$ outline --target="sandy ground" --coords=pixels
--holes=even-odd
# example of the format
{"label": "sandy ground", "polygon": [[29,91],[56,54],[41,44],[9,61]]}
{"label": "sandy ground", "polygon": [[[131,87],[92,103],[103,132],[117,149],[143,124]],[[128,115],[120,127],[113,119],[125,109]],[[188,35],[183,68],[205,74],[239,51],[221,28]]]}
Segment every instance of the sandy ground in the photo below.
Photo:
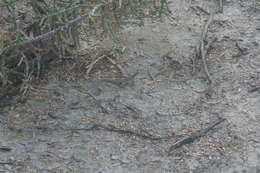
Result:
{"label": "sandy ground", "polygon": [[[79,173],[161,173],[171,172],[184,173],[260,173],[260,91],[249,92],[252,88],[260,86],[260,2],[251,0],[225,0],[223,13],[217,13],[209,29],[207,40],[217,38],[207,56],[207,65],[213,81],[212,85],[208,84],[201,59],[194,59],[194,50],[199,45],[202,31],[209,17],[208,12],[217,8],[217,2],[213,1],[191,0],[172,0],[170,6],[172,11],[171,18],[158,22],[146,21],[143,27],[127,26],[122,32],[120,45],[125,48],[124,54],[116,61],[122,66],[124,73],[130,76],[138,71],[137,75],[124,86],[117,82],[123,82],[117,79],[113,81],[98,79],[102,76],[112,80],[117,74],[119,70],[104,70],[103,66],[113,66],[110,62],[103,60],[96,64],[92,73],[92,78],[88,80],[80,80],[74,83],[59,79],[53,75],[49,76],[48,83],[31,91],[27,101],[1,109],[0,122],[0,172],[35,173],[45,173],[49,172],[58,173],[72,172]],[[170,147],[176,142],[187,136],[207,127],[220,118],[227,119],[199,139],[175,149],[169,154]],[[110,129],[130,130],[144,135],[148,138],[118,131]],[[161,137],[171,135],[171,139],[163,140],[151,140],[151,136]],[[107,129],[102,128],[90,129],[95,123],[108,127]],[[108,40],[102,44],[107,47],[111,47],[112,43]]]}

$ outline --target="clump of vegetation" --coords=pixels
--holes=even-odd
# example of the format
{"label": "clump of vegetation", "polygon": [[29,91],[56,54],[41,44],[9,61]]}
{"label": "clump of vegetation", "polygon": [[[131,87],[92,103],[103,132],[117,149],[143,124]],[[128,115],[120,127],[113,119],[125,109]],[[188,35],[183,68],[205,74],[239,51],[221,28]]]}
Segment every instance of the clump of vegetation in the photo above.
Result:
{"label": "clump of vegetation", "polygon": [[82,34],[89,36],[95,34],[100,37],[107,35],[116,40],[116,32],[119,31],[121,26],[127,23],[138,24],[142,24],[144,18],[151,17],[160,17],[164,14],[169,12],[166,0],[64,0],[60,1],[56,0],[2,0],[0,8],[0,84],[2,93],[5,92],[3,88],[20,86],[35,77],[39,78],[43,76],[48,68],[56,61],[64,61],[65,57],[72,56],[79,46],[79,42]]}

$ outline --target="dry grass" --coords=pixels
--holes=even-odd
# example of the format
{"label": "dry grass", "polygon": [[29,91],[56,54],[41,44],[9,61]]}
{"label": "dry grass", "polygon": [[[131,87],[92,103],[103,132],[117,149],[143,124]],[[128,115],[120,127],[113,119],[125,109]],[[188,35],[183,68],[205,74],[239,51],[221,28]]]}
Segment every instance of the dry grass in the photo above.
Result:
{"label": "dry grass", "polygon": [[[104,1],[92,0],[66,0],[62,1],[50,0],[31,0],[27,1],[11,0],[2,0],[0,4],[0,24],[1,28],[0,33],[0,84],[2,88],[21,85],[25,89],[31,79],[40,78],[46,73],[55,61],[63,61],[68,58],[77,58],[77,53],[81,39],[93,36],[99,39],[109,36],[112,40],[117,40],[117,31],[126,23],[133,23],[140,24],[144,18],[154,16],[160,17],[163,14],[168,12],[166,0],[108,0]],[[85,70],[88,76],[92,69],[89,65],[96,61],[89,57],[94,56],[85,56],[80,58],[81,66],[80,71],[76,72],[78,74],[73,77],[79,77]],[[89,69],[84,70],[87,66]]]}

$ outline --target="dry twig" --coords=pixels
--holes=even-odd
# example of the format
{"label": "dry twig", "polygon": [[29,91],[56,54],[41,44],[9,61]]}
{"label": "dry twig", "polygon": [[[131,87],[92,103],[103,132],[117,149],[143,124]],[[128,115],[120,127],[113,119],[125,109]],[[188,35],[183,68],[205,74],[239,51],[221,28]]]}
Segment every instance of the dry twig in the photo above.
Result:
{"label": "dry twig", "polygon": [[251,93],[255,92],[260,91],[260,86],[256,86],[258,87],[254,87],[248,90],[249,93]]}
{"label": "dry twig", "polygon": [[113,80],[109,79],[103,79],[104,82],[107,82],[115,85],[121,88],[123,88],[130,84],[132,84],[132,83],[137,75],[139,74],[139,71],[138,71],[133,74],[127,77],[123,77],[122,79],[117,79]]}
{"label": "dry twig", "polygon": [[78,91],[91,97],[95,102],[102,110],[103,113],[109,113],[109,111],[102,105],[100,101],[96,99],[96,97],[89,92],[88,91],[84,91],[81,89],[77,89]]}
{"label": "dry twig", "polygon": [[221,119],[216,122],[212,123],[212,125],[210,125],[206,128],[199,131],[200,132],[194,133],[192,134],[187,137],[184,138],[179,141],[178,141],[171,146],[168,152],[169,155],[171,155],[174,150],[181,147],[182,146],[193,142],[197,139],[203,136],[211,130],[216,126],[221,123],[225,121],[227,119]]}
{"label": "dry twig", "polygon": [[0,146],[0,151],[7,152],[9,152],[13,149],[9,147],[2,146],[1,148]]}
{"label": "dry twig", "polygon": [[107,57],[108,60],[119,69],[122,75],[125,76],[126,74],[125,70],[122,68],[122,66],[109,57]]}
{"label": "dry twig", "polygon": [[207,45],[207,48],[205,45],[206,40],[209,27],[213,20],[213,16],[214,16],[212,12],[205,26],[204,27],[204,31],[203,29],[202,36],[200,42],[200,55],[202,59],[203,63],[203,66],[208,79],[211,84],[212,82],[213,81],[211,76],[208,70],[208,68],[206,60],[206,56],[208,52],[208,48],[210,47],[210,43],[211,43],[213,42],[209,42]]}
{"label": "dry twig", "polygon": [[102,130],[109,131],[118,133],[123,134],[132,135],[130,136],[135,136],[150,140],[154,141],[163,140],[167,140],[176,136],[176,135],[165,136],[161,137],[157,137],[152,135],[147,132],[145,132],[145,134],[140,133],[133,130],[128,130],[119,128],[112,126],[107,126],[100,124],[94,124],[92,127],[88,128],[75,128],[67,129],[65,130],[76,131],[85,131]]}
{"label": "dry twig", "polygon": [[87,77],[89,77],[89,75],[95,64],[99,61],[106,57],[106,55],[103,55],[101,56],[93,61],[93,62],[90,63],[92,64],[89,64],[87,69],[86,76]]}
{"label": "dry twig", "polygon": [[15,163],[11,162],[0,162],[0,165],[13,165]]}
{"label": "dry twig", "polygon": [[223,0],[219,0],[219,13],[223,13]]}

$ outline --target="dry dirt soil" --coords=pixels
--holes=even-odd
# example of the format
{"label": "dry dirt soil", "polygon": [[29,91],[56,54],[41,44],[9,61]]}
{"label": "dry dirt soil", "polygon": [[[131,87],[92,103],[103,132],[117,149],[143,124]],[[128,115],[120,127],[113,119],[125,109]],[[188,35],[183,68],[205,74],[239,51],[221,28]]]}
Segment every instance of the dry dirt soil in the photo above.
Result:
{"label": "dry dirt soil", "polygon": [[[260,85],[260,0],[224,0],[223,7],[223,13],[216,13],[210,25],[205,43],[217,38],[212,44],[206,57],[208,70],[213,84],[209,84],[201,58],[195,58],[195,50],[200,43],[202,31],[209,18],[209,12],[218,9],[218,1],[192,0],[171,0],[170,8],[172,12],[169,18],[165,18],[161,21],[153,21],[147,20],[143,27],[126,26],[120,35],[120,46],[125,48],[123,55],[115,61],[117,65],[106,58],[101,59],[93,68],[90,79],[73,82],[68,82],[52,75],[48,76],[48,82],[42,86],[36,85],[30,91],[27,102],[19,103],[1,109],[0,122],[0,172],[37,173],[171,173],[260,173],[260,89],[252,89]],[[225,121],[212,128],[207,134],[200,136],[195,140],[171,150],[173,144],[192,134],[198,134],[199,130],[207,128],[213,123],[224,117]],[[128,81],[114,78],[118,72],[117,68],[112,67],[121,67],[124,74],[130,76],[138,72],[135,78]],[[102,43],[104,47],[108,48],[115,44],[108,40]],[[157,140],[154,137],[172,136],[170,138]],[[110,70],[103,70],[110,66]]]}

